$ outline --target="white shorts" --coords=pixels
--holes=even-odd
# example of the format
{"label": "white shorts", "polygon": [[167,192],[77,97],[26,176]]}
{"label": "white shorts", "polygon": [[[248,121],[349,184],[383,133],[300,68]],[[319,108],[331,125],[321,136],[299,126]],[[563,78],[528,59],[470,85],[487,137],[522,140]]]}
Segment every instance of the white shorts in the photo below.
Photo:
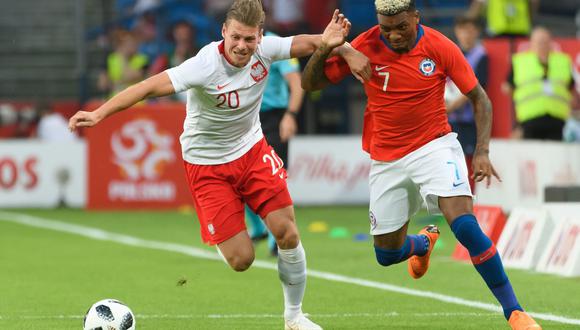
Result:
{"label": "white shorts", "polygon": [[468,172],[463,152],[456,133],[451,133],[430,142],[400,159],[388,162],[372,161],[369,178],[370,192],[370,209],[369,214],[371,226],[370,234],[375,235],[390,233],[399,229],[414,215],[418,212],[424,201],[430,214],[441,214],[438,203],[438,197],[463,196],[472,196],[468,178]]}

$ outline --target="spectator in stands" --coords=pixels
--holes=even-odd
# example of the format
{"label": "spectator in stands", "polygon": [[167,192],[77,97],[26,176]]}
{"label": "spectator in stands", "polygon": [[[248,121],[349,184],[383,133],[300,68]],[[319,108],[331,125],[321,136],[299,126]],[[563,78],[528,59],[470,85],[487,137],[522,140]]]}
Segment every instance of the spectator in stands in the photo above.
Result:
{"label": "spectator in stands", "polygon": [[519,125],[514,132],[514,137],[522,137],[526,139],[537,139],[562,140],[562,133],[565,121],[569,117],[574,83],[572,61],[567,54],[553,50],[551,35],[547,28],[538,27],[533,30],[530,40],[530,49],[516,54],[512,57],[512,70],[504,87],[505,91],[513,94],[517,121]]}
{"label": "spectator in stands", "polygon": [[[452,80],[448,79],[445,90],[445,98],[449,122],[453,131],[457,133],[459,141],[465,154],[469,172],[470,184],[473,191],[474,187],[474,182],[472,178],[472,167],[471,163],[476,144],[476,128],[472,104],[467,97],[462,94]],[[467,59],[470,65],[473,69],[479,82],[484,89],[486,87],[488,78],[488,60],[487,53],[480,40],[481,32],[481,27],[478,20],[470,17],[460,17],[456,19],[454,29],[455,35],[461,50]]]}
{"label": "spectator in stands", "polygon": [[473,0],[467,14],[469,17],[476,18],[485,12],[487,19],[487,30],[491,36],[527,36],[530,32],[532,24],[532,20],[539,6],[539,0]]}
{"label": "spectator in stands", "polygon": [[166,44],[164,44],[162,38],[158,38],[158,32],[157,19],[155,13],[152,11],[147,11],[140,14],[131,30],[138,41],[138,52],[147,56],[148,62],[151,62],[165,50]]}
{"label": "spectator in stands", "polygon": [[[149,76],[152,76],[161,72],[169,68],[177,66],[196,54],[198,49],[195,40],[195,31],[192,25],[185,21],[179,21],[172,26],[171,33],[171,37],[173,44],[173,49],[172,51],[158,56],[151,65],[149,71]],[[187,99],[186,92],[182,92],[174,95],[175,99],[185,103]]]}
{"label": "spectator in stands", "polygon": [[146,56],[137,52],[138,47],[138,43],[134,34],[125,30],[118,30],[113,35],[114,50],[107,58],[106,71],[101,73],[98,84],[101,91],[106,91],[115,94],[129,86],[142,80],[145,76],[148,61]]}

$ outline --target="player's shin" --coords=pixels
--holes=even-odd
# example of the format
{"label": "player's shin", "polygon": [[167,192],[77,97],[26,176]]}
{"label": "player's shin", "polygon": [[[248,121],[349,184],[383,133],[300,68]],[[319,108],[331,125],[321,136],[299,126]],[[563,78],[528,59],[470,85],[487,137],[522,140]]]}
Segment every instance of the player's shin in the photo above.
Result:
{"label": "player's shin", "polygon": [[505,272],[499,255],[493,243],[483,232],[479,226],[475,217],[473,214],[466,214],[455,219],[451,225],[451,228],[459,242],[466,247],[469,252],[473,264],[484,280],[491,291],[502,306],[506,319],[508,319],[514,310],[524,311],[519,304],[509,280]]}
{"label": "player's shin", "polygon": [[278,249],[278,270],[280,279],[283,287],[285,306],[284,316],[286,320],[291,320],[297,317],[301,312],[301,306],[304,295],[306,283],[306,261],[305,252],[300,241],[297,247],[292,249]]}
{"label": "player's shin", "polygon": [[399,263],[406,260],[410,257],[414,255],[418,255],[420,256],[425,255],[428,249],[428,242],[424,235],[407,235],[406,239],[403,245],[400,249],[385,249],[375,246],[375,251],[377,262],[383,266],[388,266],[394,264]]}

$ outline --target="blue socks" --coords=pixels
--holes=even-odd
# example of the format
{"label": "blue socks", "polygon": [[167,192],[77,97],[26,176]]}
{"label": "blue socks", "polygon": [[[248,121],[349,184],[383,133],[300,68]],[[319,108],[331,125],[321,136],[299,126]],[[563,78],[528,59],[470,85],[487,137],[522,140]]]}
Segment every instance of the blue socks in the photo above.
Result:
{"label": "blue socks", "polygon": [[496,250],[495,246],[492,242],[483,232],[479,226],[475,217],[473,214],[465,214],[455,219],[451,225],[452,230],[458,240],[469,252],[473,264],[491,291],[502,306],[505,318],[508,320],[514,310],[524,311],[518,302],[510,282],[505,272],[499,255]]}
{"label": "blue socks", "polygon": [[401,262],[405,260],[414,255],[423,256],[428,251],[429,245],[429,241],[425,235],[408,235],[403,245],[400,249],[393,250],[389,249],[383,249],[375,246],[375,250],[377,262],[383,266],[387,266]]}

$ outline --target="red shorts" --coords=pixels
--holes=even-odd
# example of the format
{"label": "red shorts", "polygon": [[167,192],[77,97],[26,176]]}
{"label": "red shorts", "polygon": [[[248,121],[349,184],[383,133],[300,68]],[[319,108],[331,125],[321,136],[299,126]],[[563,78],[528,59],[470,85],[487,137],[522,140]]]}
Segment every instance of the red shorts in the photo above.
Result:
{"label": "red shorts", "polygon": [[282,162],[268,143],[263,138],[240,158],[228,163],[215,165],[197,165],[184,162],[186,174],[198,217],[201,225],[201,234],[203,241],[210,245],[218,244],[225,241],[246,229],[245,220],[244,204],[248,205],[254,212],[263,218],[271,212],[293,204],[287,188],[286,179],[287,175],[285,170],[282,166]]}

